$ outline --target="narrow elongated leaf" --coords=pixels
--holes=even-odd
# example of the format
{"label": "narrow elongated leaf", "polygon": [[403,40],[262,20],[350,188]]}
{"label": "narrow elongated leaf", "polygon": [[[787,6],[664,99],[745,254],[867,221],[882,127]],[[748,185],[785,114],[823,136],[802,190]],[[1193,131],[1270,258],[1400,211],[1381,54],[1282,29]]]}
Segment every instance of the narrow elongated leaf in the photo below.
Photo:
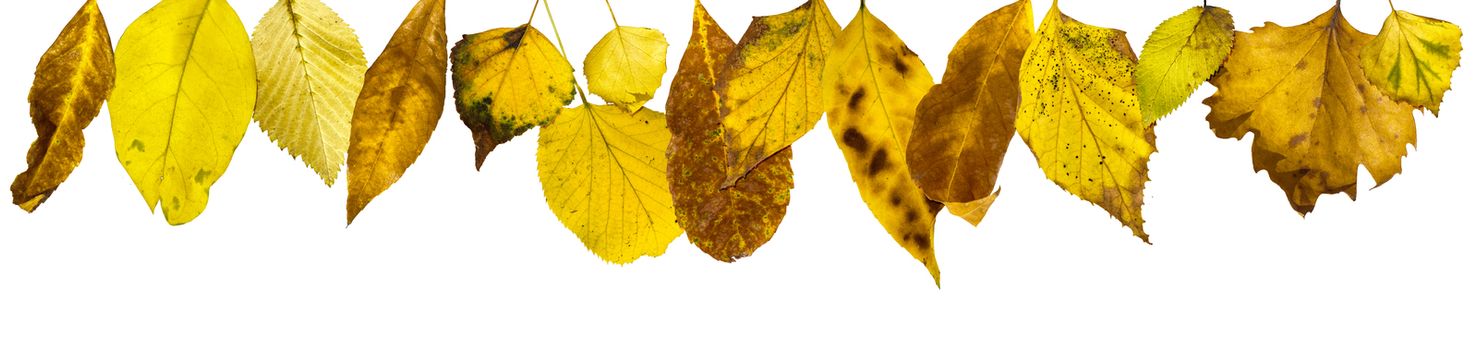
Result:
{"label": "narrow elongated leaf", "polygon": [[457,109],[465,125],[471,130],[476,147],[475,166],[480,169],[487,156],[496,147],[534,127],[548,122],[573,98],[575,89],[573,68],[547,37],[531,26],[526,24],[515,28],[500,28],[465,36],[452,50],[452,75]]}
{"label": "narrow elongated leaf", "polygon": [[1451,77],[1454,70],[1458,67],[1462,48],[1461,29],[1455,24],[1437,19],[1425,17],[1393,9],[1373,42],[1365,46],[1360,58],[1365,75],[1371,83],[1396,100],[1412,104],[1420,108],[1428,108],[1437,114],[1444,95],[1451,87]]}
{"label": "narrow elongated leaf", "polygon": [[258,99],[254,116],[260,126],[279,146],[317,172],[327,186],[334,183],[345,160],[354,102],[362,87],[366,61],[359,41],[353,30],[332,10],[317,0],[279,0],[264,16],[253,33],[252,44],[258,70]]}
{"label": "narrow elongated leaf", "polygon": [[624,26],[619,26],[607,34],[596,44],[585,58],[584,65],[591,92],[629,111],[640,109],[644,103],[650,100],[660,86],[667,67],[665,59],[668,45],[664,35],[656,29]]}
{"label": "narrow elongated leaf", "polygon": [[31,118],[38,134],[27,155],[28,168],[16,177],[10,188],[13,196],[13,203],[28,212],[33,211],[52,194],[79,164],[83,155],[84,138],[82,131],[99,113],[114,84],[114,62],[111,40],[102,15],[94,0],[87,0],[63,29],[54,42],[42,56],[38,64],[29,97]]}
{"label": "narrow elongated leaf", "polygon": [[225,171],[249,124],[256,97],[256,72],[250,41],[238,16],[225,0],[163,0],[142,15],[124,31],[116,51],[117,81],[109,105],[117,155],[151,210],[157,205],[162,206],[167,222],[176,225],[188,223],[204,211],[209,195],[209,189]]}
{"label": "narrow elongated leaf", "polygon": [[1212,6],[1199,6],[1190,9],[1161,23],[1146,41],[1143,54],[1135,73],[1136,85],[1145,124],[1153,123],[1177,108],[1203,83],[1221,67],[1232,48],[1234,27],[1231,14],[1225,9]]}
{"label": "narrow elongated leaf", "polygon": [[444,106],[448,60],[444,0],[419,0],[388,42],[385,49],[366,73],[365,82],[353,112],[348,159],[348,181],[347,220],[351,223],[370,201],[399,179],[423,150],[442,113]]}

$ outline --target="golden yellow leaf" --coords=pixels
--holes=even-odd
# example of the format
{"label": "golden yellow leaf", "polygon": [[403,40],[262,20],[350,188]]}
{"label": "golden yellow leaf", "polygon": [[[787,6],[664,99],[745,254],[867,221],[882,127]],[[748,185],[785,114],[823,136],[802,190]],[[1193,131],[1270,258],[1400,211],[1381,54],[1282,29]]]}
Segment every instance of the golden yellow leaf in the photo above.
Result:
{"label": "golden yellow leaf", "polygon": [[587,55],[584,62],[584,68],[591,92],[614,104],[632,112],[642,108],[643,104],[649,100],[660,86],[667,67],[665,59],[668,45],[663,34],[656,29],[624,26],[617,26],[600,40]]}
{"label": "golden yellow leaf", "polygon": [[1178,108],[1204,82],[1219,69],[1232,49],[1234,27],[1232,16],[1227,10],[1212,6],[1198,6],[1190,9],[1161,23],[1151,34],[1144,46],[1144,51],[1135,73],[1136,85],[1145,124],[1151,124]]}
{"label": "golden yellow leaf", "polygon": [[261,19],[252,36],[252,46],[256,59],[259,90],[254,117],[265,132],[293,157],[299,157],[330,186],[334,183],[345,160],[354,101],[361,89],[366,68],[364,53],[354,32],[335,12],[317,0],[279,0]]}
{"label": "golden yellow leaf", "polygon": [[236,13],[225,0],[163,0],[139,17],[123,33],[116,51],[117,80],[109,105],[117,155],[151,210],[160,205],[169,224],[179,225],[191,221],[205,210],[210,188],[226,169],[250,121],[256,97],[256,70],[248,36]]}
{"label": "golden yellow leaf", "polygon": [[933,239],[935,218],[943,204],[929,200],[913,181],[905,161],[905,151],[914,128],[916,105],[933,84],[932,78],[922,62],[891,29],[871,14],[864,5],[840,34],[826,64],[822,82],[829,127],[848,164],[863,200],[888,233],[916,259],[922,262],[938,284],[939,272],[934,254]]}
{"label": "golden yellow leaf", "polygon": [[718,88],[721,94],[723,122],[728,164],[725,186],[732,185],[769,157],[788,147],[816,125],[825,109],[822,103],[820,83],[822,70],[839,28],[823,0],[809,0],[798,8],[778,15],[755,17],[719,76]]}
{"label": "golden yellow leaf", "polygon": [[691,242],[715,259],[728,262],[748,256],[771,239],[786,212],[793,183],[790,161],[792,152],[787,148],[760,163],[751,173],[728,188],[723,187],[726,164],[719,96],[715,88],[718,71],[735,48],[735,43],[718,25],[701,4],[695,1],[692,35],[675,76],[667,103],[667,125],[673,136],[667,154],[667,175],[679,225],[685,230]]}
{"label": "golden yellow leaf", "polygon": [[1219,90],[1204,102],[1212,108],[1207,118],[1218,137],[1239,139],[1252,131],[1254,170],[1268,170],[1270,179],[1283,188],[1292,207],[1301,214],[1311,212],[1320,194],[1344,192],[1354,198],[1358,166],[1364,165],[1379,185],[1400,172],[1407,145],[1416,141],[1413,107],[1390,99],[1368,82],[1359,62],[1360,52],[1374,37],[1352,28],[1337,6],[1307,23],[1291,28],[1269,23],[1248,33],[1237,32],[1233,50],[1221,73],[1210,80]]}
{"label": "golden yellow leaf", "polygon": [[443,111],[448,60],[444,0],[419,0],[393,35],[382,53],[366,73],[364,87],[358,98],[353,112],[348,159],[348,182],[347,219],[351,223],[370,201],[399,179],[423,150]]}
{"label": "golden yellow leaf", "polygon": [[984,198],[975,201],[962,203],[944,203],[950,213],[963,219],[974,226],[978,226],[988,211],[991,206],[1001,193],[999,188],[995,192]]}
{"label": "golden yellow leaf", "polygon": [[515,28],[499,28],[465,36],[451,51],[453,84],[456,107],[465,125],[471,130],[476,147],[475,166],[480,169],[487,155],[497,146],[508,141],[533,127],[547,123],[573,98],[575,87],[573,68],[550,40],[532,26],[526,24]]}
{"label": "golden yellow leaf", "polygon": [[682,232],[675,221],[672,198],[668,191],[665,154],[670,138],[663,114],[645,109],[630,114],[618,106],[583,103],[578,107],[564,109],[550,124],[540,129],[537,155],[538,171],[548,205],[557,218],[581,240],[587,248],[606,261],[622,264],[632,262],[643,256],[661,256],[671,242]]}
{"label": "golden yellow leaf", "polygon": [[1062,14],[1055,3],[1044,19],[1023,61],[1020,79],[1022,98],[1016,126],[1025,143],[1031,148],[1047,177],[1067,191],[1102,208],[1132,230],[1136,236],[1148,243],[1141,211],[1144,185],[1148,180],[1149,155],[1155,151],[1153,131],[1143,123],[1133,80],[1135,57],[1122,31],[1088,25]]}
{"label": "golden yellow leaf", "polygon": [[14,204],[29,212],[33,211],[51,195],[79,164],[83,155],[84,137],[82,131],[98,114],[114,83],[114,64],[111,40],[103,17],[94,0],[87,0],[63,29],[54,42],[42,56],[38,65],[28,99],[31,105],[30,114],[38,136],[27,154],[28,168],[16,177],[11,186]]}
{"label": "golden yellow leaf", "polygon": [[1452,23],[1393,9],[1373,43],[1365,46],[1360,58],[1365,75],[1371,83],[1396,100],[1412,104],[1420,108],[1428,108],[1437,114],[1445,92],[1450,89],[1452,72],[1458,67],[1462,48],[1460,27]]}

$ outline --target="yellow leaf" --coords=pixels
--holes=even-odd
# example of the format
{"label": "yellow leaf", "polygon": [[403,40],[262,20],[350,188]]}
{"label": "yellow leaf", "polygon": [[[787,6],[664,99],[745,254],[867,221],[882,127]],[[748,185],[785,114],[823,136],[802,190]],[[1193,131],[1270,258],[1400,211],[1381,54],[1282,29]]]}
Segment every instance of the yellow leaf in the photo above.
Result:
{"label": "yellow leaf", "polygon": [[443,111],[445,97],[447,61],[444,0],[419,0],[388,42],[385,49],[366,73],[364,87],[358,98],[353,112],[348,159],[348,182],[347,218],[351,223],[370,201],[399,179],[423,150]]}
{"label": "yellow leaf", "polygon": [[1062,14],[1055,3],[1041,24],[1023,62],[1020,80],[1022,96],[1016,127],[1026,144],[1031,148],[1047,177],[1067,191],[1102,208],[1132,230],[1136,236],[1148,243],[1148,235],[1144,233],[1141,209],[1145,184],[1148,180],[1147,162],[1154,151],[1153,130],[1143,125],[1133,80],[1135,58],[1122,31],[1088,25]]}
{"label": "yellow leaf", "polygon": [[581,240],[587,248],[606,261],[622,264],[632,262],[643,256],[660,256],[682,231],[675,222],[672,198],[668,191],[665,154],[670,138],[663,114],[646,109],[629,114],[618,106],[583,103],[578,107],[564,109],[550,124],[540,129],[537,154],[538,170],[547,203],[557,218]]}
{"label": "yellow leaf", "polygon": [[515,28],[500,28],[465,36],[452,50],[452,75],[456,107],[465,125],[471,130],[476,147],[475,166],[480,169],[487,155],[497,146],[508,141],[533,127],[547,123],[573,98],[575,87],[573,68],[549,39],[532,26],[526,24]]}
{"label": "yellow leaf", "polygon": [[258,100],[254,117],[265,132],[293,157],[299,157],[330,186],[334,183],[345,160],[354,101],[361,89],[366,68],[366,61],[357,37],[351,28],[329,8],[317,0],[279,0],[264,16],[253,33],[252,44],[258,70]]}
{"label": "yellow leaf", "polygon": [[1232,16],[1227,10],[1212,6],[1192,8],[1161,23],[1151,34],[1144,46],[1144,51],[1135,73],[1136,85],[1145,124],[1151,124],[1178,108],[1197,88],[1219,69],[1232,49],[1234,27]]}
{"label": "yellow leaf", "polygon": [[157,205],[162,206],[168,223],[178,225],[191,221],[205,210],[210,188],[226,169],[249,124],[256,97],[255,65],[248,36],[236,13],[225,0],[163,0],[142,15],[124,31],[116,51],[117,80],[109,105],[117,155],[151,210]]}
{"label": "yellow leaf", "polygon": [[663,34],[655,29],[623,26],[618,26],[603,37],[592,49],[585,58],[584,66],[591,92],[616,105],[633,112],[641,108],[643,104],[649,100],[660,86],[667,67],[665,59],[668,45]]}
{"label": "yellow leaf", "polygon": [[1393,9],[1373,42],[1365,47],[1360,58],[1365,75],[1371,83],[1396,100],[1412,104],[1420,108],[1428,108],[1437,114],[1445,92],[1450,90],[1452,72],[1458,67],[1462,45],[1460,40],[1462,33],[1458,25]]}
{"label": "yellow leaf", "polygon": [[914,127],[916,105],[933,84],[932,77],[916,54],[907,47],[897,35],[863,6],[838,37],[825,67],[822,83],[829,127],[849,166],[850,171],[864,201],[888,233],[916,259],[922,262],[938,284],[939,274],[933,247],[934,221],[943,204],[929,200],[914,183],[905,162],[905,151]]}
{"label": "yellow leaf", "polygon": [[822,70],[839,28],[823,0],[809,0],[798,8],[778,15],[755,17],[719,76],[718,88],[723,102],[722,112],[728,164],[725,186],[732,185],[769,157],[788,147],[816,125],[824,111],[820,83]]}
{"label": "yellow leaf", "polygon": [[944,203],[950,213],[963,219],[974,226],[978,226],[988,211],[991,206],[1001,193],[999,188],[995,192],[984,198],[975,201],[963,203]]}
{"label": "yellow leaf", "polygon": [[1219,90],[1204,102],[1212,109],[1207,118],[1218,137],[1240,138],[1251,132],[1255,135],[1252,152],[1255,171],[1267,170],[1271,179],[1283,188],[1292,207],[1301,214],[1311,212],[1320,194],[1344,192],[1354,198],[1358,167],[1363,164],[1379,185],[1399,173],[1406,146],[1416,141],[1413,107],[1390,99],[1368,82],[1359,63],[1360,51],[1374,38],[1355,29],[1344,19],[1337,5],[1308,23],[1293,27],[1283,27],[1269,23],[1248,33],[1237,32],[1233,50],[1222,72],[1210,80]]}
{"label": "yellow leaf", "polygon": [[732,187],[724,188],[726,161],[719,96],[715,89],[717,73],[735,48],[735,43],[718,25],[701,4],[695,1],[692,36],[673,80],[667,106],[667,125],[673,136],[667,154],[668,163],[667,174],[678,221],[692,243],[717,260],[728,262],[750,255],[772,238],[785,214],[790,199],[789,192],[793,185],[790,148],[785,149],[760,163],[750,175],[741,179]]}
{"label": "yellow leaf", "polygon": [[53,193],[82,160],[84,141],[82,130],[97,116],[114,83],[114,64],[111,40],[102,15],[94,0],[87,0],[63,29],[38,63],[29,97],[31,116],[38,136],[27,155],[28,169],[17,176],[11,186],[14,204],[29,212],[33,211]]}

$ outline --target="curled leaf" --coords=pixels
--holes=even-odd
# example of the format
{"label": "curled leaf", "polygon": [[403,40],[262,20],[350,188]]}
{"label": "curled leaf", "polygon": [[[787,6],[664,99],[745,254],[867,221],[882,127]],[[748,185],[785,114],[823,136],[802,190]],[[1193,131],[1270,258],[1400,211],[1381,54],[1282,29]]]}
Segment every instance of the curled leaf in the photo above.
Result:
{"label": "curled leaf", "polygon": [[1365,46],[1360,58],[1365,75],[1371,83],[1396,100],[1412,104],[1419,108],[1428,108],[1437,114],[1444,95],[1451,87],[1451,76],[1459,64],[1462,47],[1460,27],[1452,23],[1393,9],[1373,42]]}
{"label": "curled leaf", "polygon": [[515,28],[500,28],[465,36],[451,51],[453,84],[457,110],[466,126],[471,130],[476,147],[475,164],[480,169],[486,157],[496,146],[506,142],[532,128],[547,123],[573,98],[575,87],[573,68],[548,38],[530,25],[526,24]]}
{"label": "curled leaf", "polygon": [[616,105],[633,112],[641,108],[644,103],[650,100],[660,86],[667,67],[665,59],[668,45],[664,35],[659,31],[649,28],[619,26],[606,34],[585,57],[584,69],[587,76],[591,92]]}
{"label": "curled leaf", "polygon": [[1135,76],[1144,123],[1151,124],[1178,108],[1197,88],[1219,69],[1232,49],[1234,27],[1232,16],[1227,10],[1212,6],[1198,6],[1190,9],[1161,23],[1152,33],[1146,43]]}

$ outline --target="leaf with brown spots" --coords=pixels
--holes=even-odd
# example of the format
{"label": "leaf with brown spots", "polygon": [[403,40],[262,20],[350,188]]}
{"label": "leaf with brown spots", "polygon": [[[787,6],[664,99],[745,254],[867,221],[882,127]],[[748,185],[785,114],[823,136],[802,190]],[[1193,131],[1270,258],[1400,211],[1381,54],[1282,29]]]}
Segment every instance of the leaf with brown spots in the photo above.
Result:
{"label": "leaf with brown spots", "polygon": [[453,87],[457,110],[466,126],[471,130],[475,145],[475,165],[479,170],[487,156],[496,147],[534,127],[545,124],[573,99],[575,91],[572,66],[548,38],[531,26],[526,24],[515,28],[499,28],[465,36],[451,51]]}
{"label": "leaf with brown spots", "polygon": [[951,53],[942,82],[932,87],[917,106],[918,122],[908,146],[907,156],[908,166],[915,180],[929,198],[946,203],[953,213],[977,225],[986,210],[979,205],[990,202],[997,188],[996,180],[1009,144],[1015,133],[1015,121],[1019,96],[1018,78],[1021,60],[1031,41],[1033,20],[1030,0],[1022,0],[1000,8],[977,21],[958,42]]}
{"label": "leaf with brown spots", "polygon": [[38,136],[27,155],[28,169],[17,176],[11,186],[14,204],[29,212],[34,210],[52,194],[79,164],[83,155],[84,137],[82,132],[99,113],[103,103],[112,90],[114,79],[114,66],[111,40],[102,15],[94,0],[87,0],[75,14],[41,58],[36,70],[32,88],[29,95],[31,118]]}
{"label": "leaf with brown spots", "polygon": [[933,239],[935,218],[942,205],[928,199],[914,182],[905,161],[905,152],[915,124],[915,107],[933,84],[932,78],[922,62],[891,29],[871,14],[864,5],[838,37],[823,74],[824,105],[828,106],[828,124],[846,160],[863,200],[888,233],[916,259],[923,263],[937,284],[939,280],[939,270],[934,256]]}
{"label": "leaf with brown spots", "polygon": [[723,188],[726,166],[722,119],[719,114],[720,102],[715,87],[716,76],[735,47],[733,40],[721,29],[700,3],[695,3],[692,36],[672,83],[671,93],[667,102],[667,125],[673,136],[667,154],[668,163],[667,174],[679,225],[686,230],[690,241],[715,259],[728,262],[750,255],[772,237],[785,214],[793,181],[790,163],[791,151],[788,147],[761,162],[749,175],[742,178],[732,187]]}
{"label": "leaf with brown spots", "polygon": [[1022,63],[1020,80],[1022,96],[1016,127],[1023,140],[1031,148],[1046,176],[1065,190],[1102,208],[1132,230],[1136,236],[1148,243],[1148,235],[1144,232],[1142,212],[1144,186],[1148,179],[1149,155],[1155,151],[1153,131],[1143,123],[1133,78],[1136,60],[1123,31],[1084,24],[1061,13],[1055,2],[1042,23]]}
{"label": "leaf with brown spots", "polygon": [[420,0],[412,9],[368,71],[353,113],[348,160],[348,181],[347,220],[351,223],[372,199],[390,187],[419,156],[441,116],[444,106],[448,58],[446,45],[444,0]]}
{"label": "leaf with brown spots", "polygon": [[1302,215],[1311,212],[1320,194],[1346,193],[1353,199],[1356,194],[1357,168],[1363,164],[1379,186],[1401,172],[1401,159],[1417,138],[1412,106],[1390,99],[1368,81],[1360,63],[1361,51],[1374,37],[1358,31],[1347,22],[1337,5],[1309,22],[1291,28],[1268,23],[1251,31],[1236,33],[1234,48],[1222,72],[1210,80],[1219,90],[1204,102],[1212,109],[1207,119],[1216,135],[1223,138],[1240,138],[1250,132],[1255,135],[1252,148],[1254,171],[1268,170],[1270,179],[1284,189],[1291,206]]}
{"label": "leaf with brown spots", "polygon": [[1372,43],[1365,46],[1361,56],[1362,67],[1371,83],[1396,100],[1412,104],[1419,108],[1430,108],[1434,115],[1438,114],[1443,97],[1451,87],[1451,78],[1460,61],[1462,31],[1456,24],[1397,10],[1393,6],[1392,11]]}

